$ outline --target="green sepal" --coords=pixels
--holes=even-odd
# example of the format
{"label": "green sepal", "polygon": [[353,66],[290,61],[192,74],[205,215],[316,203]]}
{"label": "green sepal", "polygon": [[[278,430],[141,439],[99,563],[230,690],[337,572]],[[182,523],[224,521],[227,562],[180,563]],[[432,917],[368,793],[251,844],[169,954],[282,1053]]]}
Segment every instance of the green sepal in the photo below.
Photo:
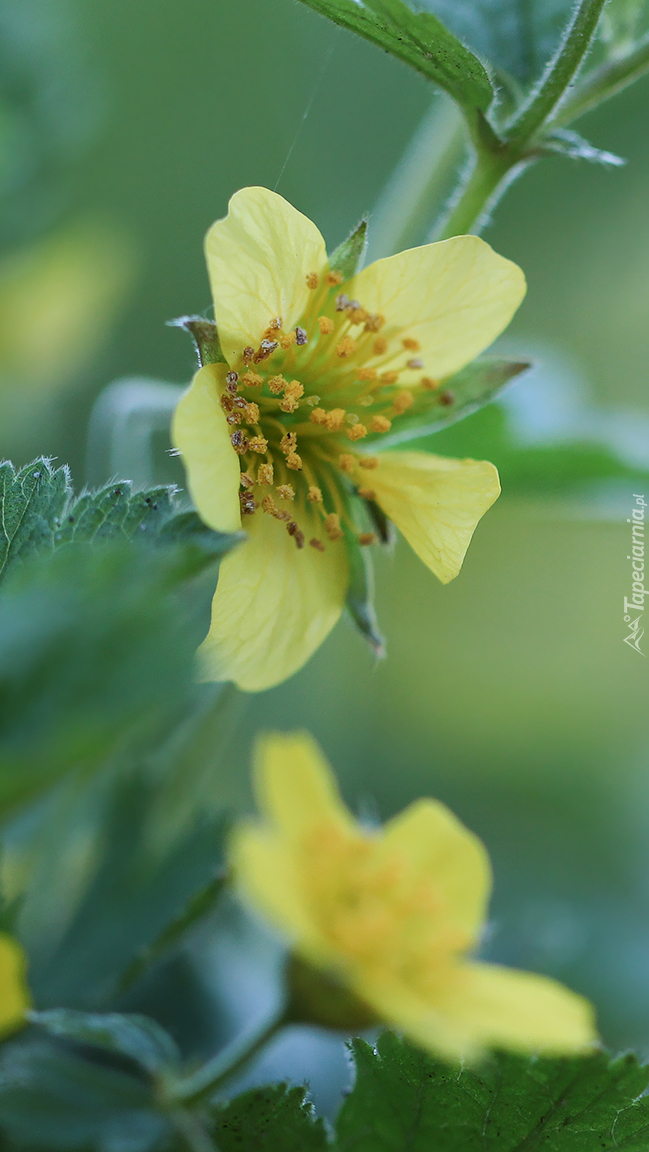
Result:
{"label": "green sepal", "polygon": [[284,1017],[286,1023],[309,1024],[353,1034],[379,1026],[380,1020],[375,1011],[358,997],[346,985],[324,970],[313,966],[295,954],[291,954],[287,962],[286,972],[287,1002]]}
{"label": "green sepal", "polygon": [[531,362],[484,358],[473,362],[442,382],[437,390],[429,393],[418,391],[414,406],[400,418],[393,434],[369,435],[363,443],[368,446],[389,447],[440,430],[473,413],[494,400],[502,389],[515,377],[531,368]]}
{"label": "green sepal", "polygon": [[368,0],[362,5],[352,0],[301,0],[308,6],[341,26],[354,32],[405,62],[445,90],[463,107],[486,111],[494,97],[494,91],[488,75],[480,60],[454,36],[438,18],[429,12],[414,12],[401,0]]}
{"label": "green sepal", "polygon": [[367,218],[363,218],[358,225],[350,234],[334,251],[329,258],[329,264],[330,270],[341,274],[344,280],[351,279],[360,269],[367,246],[367,233],[368,223]]}
{"label": "green sepal", "polygon": [[167,326],[180,328],[190,333],[193,339],[200,367],[213,363],[220,363],[227,364],[227,360],[222,351],[217,326],[214,322],[199,316],[183,316],[167,321]]}
{"label": "green sepal", "polygon": [[128,1014],[114,1013],[100,1014],[62,1008],[43,1011],[33,1011],[29,1013],[29,1020],[54,1036],[130,1059],[147,1073],[154,1074],[165,1068],[177,1066],[180,1061],[180,1052],[172,1038],[157,1022],[139,1014]]}
{"label": "green sepal", "polygon": [[577,132],[569,129],[556,129],[544,137],[534,151],[540,154],[552,153],[561,155],[570,159],[581,160],[599,164],[606,167],[618,167],[623,166],[627,163],[626,159],[608,151],[597,148]]}
{"label": "green sepal", "polygon": [[382,659],[385,655],[385,641],[379,629],[374,606],[374,585],[372,561],[367,548],[360,545],[354,532],[345,526],[344,530],[349,564],[349,582],[346,600],[346,607],[354,624],[368,642],[375,656]]}

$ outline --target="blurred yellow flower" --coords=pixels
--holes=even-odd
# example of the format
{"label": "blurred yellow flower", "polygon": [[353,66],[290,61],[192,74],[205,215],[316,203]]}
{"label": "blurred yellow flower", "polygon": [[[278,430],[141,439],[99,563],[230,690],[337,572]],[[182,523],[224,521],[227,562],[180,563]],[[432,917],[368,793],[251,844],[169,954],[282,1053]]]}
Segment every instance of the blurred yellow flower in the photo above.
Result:
{"label": "blurred yellow flower", "polygon": [[475,526],[500,493],[496,468],[485,462],[446,459],[416,451],[376,453],[377,443],[415,403],[439,404],[438,383],[474,359],[507,325],[526,291],[522,271],[475,236],[464,236],[406,251],[371,265],[347,281],[330,269],[323,239],[316,226],[281,197],[263,188],[246,188],[231,198],[228,217],[215,223],[206,236],[206,255],[221,347],[228,364],[209,364],[200,369],[176,411],[172,435],[187,468],[189,487],[199,513],[213,528],[230,531],[245,525],[249,540],[224,560],[214,601],[210,632],[202,648],[206,677],[232,679],[245,690],[258,691],[281,681],[303,665],[340,617],[349,584],[348,547],[373,543],[375,534],[357,527],[354,506],[382,511],[393,521],[426,564],[444,583],[457,575]]}
{"label": "blurred yellow flower", "polygon": [[23,950],[14,938],[4,933],[0,933],[0,1039],[22,1025],[31,1006],[31,1000],[26,981],[26,964]]}
{"label": "blurred yellow flower", "polygon": [[329,975],[369,1008],[369,1018],[396,1028],[426,1049],[448,1058],[474,1058],[489,1047],[558,1054],[585,1051],[597,1041],[590,1004],[549,978],[470,959],[485,921],[491,884],[490,866],[485,847],[441,804],[429,799],[419,800],[376,832],[357,824],[341,800],[331,770],[308,733],[266,736],[257,749],[256,788],[265,823],[244,822],[235,831],[230,849],[233,871],[245,897],[283,933],[302,962]]}

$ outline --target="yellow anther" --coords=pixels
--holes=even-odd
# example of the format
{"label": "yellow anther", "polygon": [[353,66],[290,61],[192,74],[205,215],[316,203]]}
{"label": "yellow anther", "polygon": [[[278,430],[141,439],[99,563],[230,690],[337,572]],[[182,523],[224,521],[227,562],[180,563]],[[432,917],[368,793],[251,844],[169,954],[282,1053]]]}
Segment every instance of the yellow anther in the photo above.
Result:
{"label": "yellow anther", "polygon": [[307,496],[308,501],[315,504],[322,504],[323,498],[320,488],[314,485],[310,485]]}
{"label": "yellow anther", "polygon": [[306,398],[305,403],[309,405],[310,407],[314,407],[320,403],[320,396],[314,394]]}
{"label": "yellow anther", "polygon": [[274,318],[272,318],[269,324],[269,329],[272,333],[278,331],[282,329],[282,320],[279,316]]}
{"label": "yellow anther", "polygon": [[278,485],[277,490],[279,496],[283,499],[290,500],[294,500],[295,496],[295,492],[291,484],[283,484],[282,485]]}
{"label": "yellow anther", "polygon": [[397,382],[400,374],[396,371],[388,371],[383,373],[382,373],[380,378],[383,383],[388,385]]}
{"label": "yellow anther", "polygon": [[384,338],[377,338],[374,342],[373,347],[373,351],[375,355],[380,356],[384,355],[387,351],[388,347],[388,341]]}
{"label": "yellow anther", "polygon": [[371,406],[374,402],[374,396],[370,394],[366,394],[368,395],[360,396],[357,402],[360,406],[367,407]]}
{"label": "yellow anther", "polygon": [[375,533],[371,532],[364,533],[360,533],[357,538],[358,542],[361,546],[369,546],[375,543],[377,538]]}
{"label": "yellow anther", "polygon": [[249,449],[255,453],[264,454],[266,451],[268,446],[268,442],[266,438],[262,436],[255,436],[250,439],[249,444]]}
{"label": "yellow anther", "polygon": [[435,391],[440,385],[440,381],[427,376],[423,376],[420,381],[420,386],[426,390]]}
{"label": "yellow anther", "polygon": [[396,395],[393,400],[393,405],[396,413],[401,414],[414,404],[414,396],[409,390],[404,389]]}
{"label": "yellow anther", "polygon": [[357,373],[358,380],[364,382],[377,379],[378,374],[376,369],[372,368],[361,368]]}
{"label": "yellow anther", "polygon": [[336,347],[336,353],[341,358],[345,358],[353,354],[355,350],[355,342],[350,335],[345,335],[338,343]]}
{"label": "yellow anther", "polygon": [[297,447],[297,435],[293,432],[289,432],[285,434],[280,442],[280,450],[286,455],[295,451]]}
{"label": "yellow anther", "polygon": [[324,335],[328,335],[332,333],[334,329],[334,322],[329,318],[324,316],[318,317],[318,324],[320,332]]}
{"label": "yellow anther", "polygon": [[325,425],[329,431],[336,431],[342,428],[346,414],[345,409],[339,408],[335,408],[325,413]]}
{"label": "yellow anther", "polygon": [[297,410],[299,406],[299,401],[295,398],[291,396],[287,396],[282,400],[280,402],[280,409],[287,413],[291,413]]}
{"label": "yellow anther", "polygon": [[325,517],[324,526],[326,532],[330,540],[335,541],[341,538],[344,534],[340,524],[340,519],[338,513],[330,513]]}
{"label": "yellow anther", "polygon": [[361,467],[369,470],[373,470],[377,468],[379,464],[379,459],[374,456],[360,456],[358,461]]}
{"label": "yellow anther", "polygon": [[373,489],[365,488],[358,488],[358,495],[362,498],[369,501],[374,501],[376,498],[376,494]]}
{"label": "yellow anther", "polygon": [[379,332],[386,322],[385,317],[381,314],[372,314],[367,319],[365,323],[365,330],[369,332]]}
{"label": "yellow anther", "polygon": [[347,436],[352,441],[356,441],[363,438],[367,435],[368,429],[360,422],[347,429]]}
{"label": "yellow anther", "polygon": [[244,348],[242,354],[242,359],[246,365],[250,363],[254,356],[254,348],[247,346],[249,347]]}
{"label": "yellow anther", "polygon": [[317,288],[319,284],[319,277],[317,273],[311,272],[306,275],[306,283],[308,288],[313,290]]}
{"label": "yellow anther", "polygon": [[415,339],[410,337],[405,337],[402,341],[403,346],[406,350],[415,351],[419,351],[421,346],[419,342]]}
{"label": "yellow anther", "polygon": [[272,485],[274,480],[274,469],[272,464],[268,463],[263,463],[259,465],[257,476],[257,482],[262,485]]}
{"label": "yellow anther", "polygon": [[304,394],[304,388],[298,380],[292,380],[287,386],[285,390],[285,395],[299,400]]}
{"label": "yellow anther", "polygon": [[325,276],[325,283],[330,287],[336,286],[342,283],[344,278],[341,273],[329,271]]}
{"label": "yellow anther", "polygon": [[293,451],[287,457],[286,461],[287,467],[293,470],[298,471],[302,469],[302,461],[300,455]]}
{"label": "yellow anther", "polygon": [[309,419],[315,424],[322,425],[326,425],[327,421],[327,413],[322,407],[317,407],[312,410]]}
{"label": "yellow anther", "polygon": [[305,539],[304,535],[296,521],[292,520],[287,523],[287,530],[290,536],[294,538],[297,547],[300,549],[304,548],[305,543]]}
{"label": "yellow anther", "polygon": [[370,425],[371,432],[384,433],[390,430],[391,426],[391,421],[383,415],[377,415],[372,418]]}
{"label": "yellow anther", "polygon": [[257,424],[259,420],[259,407],[257,403],[251,402],[245,406],[244,413],[245,419],[248,424]]}
{"label": "yellow anther", "polygon": [[248,387],[260,387],[263,383],[263,378],[257,373],[251,371],[244,374],[241,378],[241,384]]}
{"label": "yellow anther", "polygon": [[359,306],[355,308],[351,308],[347,310],[347,314],[351,323],[354,324],[360,324],[364,323],[370,319],[369,313],[363,308]]}
{"label": "yellow anther", "polygon": [[325,546],[319,539],[315,538],[311,538],[309,542],[310,546],[321,552],[325,552]]}
{"label": "yellow anther", "polygon": [[356,458],[350,454],[342,454],[339,458],[339,465],[342,470],[351,476],[354,473],[356,465]]}
{"label": "yellow anther", "polygon": [[279,395],[283,393],[286,387],[287,383],[282,375],[272,376],[268,381],[268,389],[275,395]]}
{"label": "yellow anther", "polygon": [[261,504],[262,509],[276,519],[281,521],[288,522],[292,519],[291,514],[287,511],[278,509],[272,496],[269,495],[263,498]]}
{"label": "yellow anther", "polygon": [[285,351],[289,349],[296,341],[296,336],[295,332],[292,332],[288,334],[281,334],[279,337],[279,343],[281,348]]}
{"label": "yellow anther", "polygon": [[240,475],[240,483],[243,488],[249,488],[253,486],[255,481],[251,475],[244,471]]}

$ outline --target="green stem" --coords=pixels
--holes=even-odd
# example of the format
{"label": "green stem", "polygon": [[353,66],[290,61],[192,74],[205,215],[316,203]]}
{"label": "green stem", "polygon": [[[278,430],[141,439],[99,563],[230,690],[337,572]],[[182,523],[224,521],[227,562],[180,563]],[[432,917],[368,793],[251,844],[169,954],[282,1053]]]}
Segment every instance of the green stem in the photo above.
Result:
{"label": "green stem", "polygon": [[170,1118],[174,1127],[183,1140],[190,1152],[218,1152],[217,1147],[198,1119],[189,1113],[182,1111],[170,1113]]}
{"label": "green stem", "polygon": [[606,0],[580,0],[554,59],[550,62],[537,89],[522,108],[509,126],[507,136],[509,143],[523,149],[549,117],[561,100],[568,86],[575,76],[592,41]]}
{"label": "green stem", "polygon": [[212,1097],[220,1086],[245,1067],[270,1041],[284,1026],[287,1021],[283,1013],[280,1017],[273,1018],[267,1026],[251,1040],[247,1039],[243,1042],[236,1042],[224,1052],[220,1052],[196,1071],[183,1079],[176,1081],[173,1088],[173,1097],[176,1102],[190,1108]]}
{"label": "green stem", "polygon": [[491,211],[506,189],[523,168],[525,164],[510,157],[506,151],[499,156],[488,153],[478,154],[453,203],[446,217],[435,225],[429,239],[445,239],[455,236],[480,231],[486,222]]}
{"label": "green stem", "polygon": [[591,110],[623,89],[649,71],[649,34],[624,55],[606,62],[594,70],[578,84],[567,99],[562,103],[557,115],[552,121],[553,125],[564,126]]}

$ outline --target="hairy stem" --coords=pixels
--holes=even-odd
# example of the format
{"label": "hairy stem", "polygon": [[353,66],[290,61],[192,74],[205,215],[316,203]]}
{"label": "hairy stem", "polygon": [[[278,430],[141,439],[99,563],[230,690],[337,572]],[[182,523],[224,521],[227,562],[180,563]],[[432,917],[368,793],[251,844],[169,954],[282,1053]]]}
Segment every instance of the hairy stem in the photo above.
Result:
{"label": "hairy stem", "polygon": [[193,1107],[211,1098],[220,1086],[245,1067],[269,1042],[285,1024],[284,1015],[274,1018],[255,1036],[233,1044],[224,1052],[220,1052],[195,1072],[174,1084],[173,1098],[185,1107]]}
{"label": "hairy stem", "polygon": [[499,157],[489,153],[476,155],[470,168],[464,178],[446,216],[435,225],[429,239],[446,239],[453,236],[479,232],[487,221],[491,212],[509,185],[523,169],[525,164],[515,160],[505,152]]}
{"label": "hairy stem", "polygon": [[623,55],[606,62],[594,70],[578,83],[570,95],[562,104],[552,122],[558,126],[565,126],[619,92],[649,71],[649,34]]}

